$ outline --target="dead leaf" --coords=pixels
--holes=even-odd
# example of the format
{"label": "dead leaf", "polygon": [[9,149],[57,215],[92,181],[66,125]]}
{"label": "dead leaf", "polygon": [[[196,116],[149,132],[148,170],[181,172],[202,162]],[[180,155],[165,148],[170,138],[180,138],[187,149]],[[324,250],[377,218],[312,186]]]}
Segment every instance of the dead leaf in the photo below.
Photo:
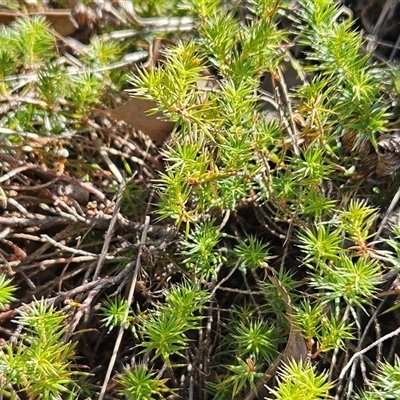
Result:
{"label": "dead leaf", "polygon": [[165,120],[165,116],[161,113],[153,114],[149,114],[149,111],[157,106],[153,101],[139,99],[134,97],[132,97],[128,102],[121,107],[115,110],[108,110],[111,115],[116,118],[124,121],[132,125],[136,129],[141,131],[145,134],[149,136],[152,140],[158,144],[162,144],[170,135],[173,129],[175,124],[172,122]]}
{"label": "dead leaf", "polygon": [[48,21],[54,30],[63,36],[69,35],[73,33],[78,27],[77,23],[72,16],[70,10],[57,10],[37,12],[31,12],[27,14],[23,14],[19,12],[15,11],[1,9],[0,12],[0,24],[9,25],[15,20],[23,15],[33,16],[38,15],[44,16]]}

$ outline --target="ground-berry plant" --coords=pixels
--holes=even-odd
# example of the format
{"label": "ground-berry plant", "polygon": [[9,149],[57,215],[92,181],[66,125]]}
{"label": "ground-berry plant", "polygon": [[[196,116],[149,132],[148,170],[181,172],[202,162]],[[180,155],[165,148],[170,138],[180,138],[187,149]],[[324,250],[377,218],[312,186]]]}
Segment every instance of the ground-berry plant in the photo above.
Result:
{"label": "ground-berry plant", "polygon": [[[398,180],[400,138],[395,128],[398,124],[399,70],[393,48],[389,65],[365,40],[360,26],[370,13],[366,5],[358,22],[344,3],[331,0],[251,0],[247,1],[171,0],[139,2],[79,3],[67,17],[75,21],[70,34],[63,34],[50,13],[39,16],[25,4],[13,17],[14,21],[0,28],[0,281],[0,300],[3,342],[0,352],[0,396],[12,399],[116,398],[155,399],[350,399],[397,398],[399,390],[397,345],[399,243]],[[152,141],[162,129],[163,140]],[[65,7],[56,0],[52,7]]]}

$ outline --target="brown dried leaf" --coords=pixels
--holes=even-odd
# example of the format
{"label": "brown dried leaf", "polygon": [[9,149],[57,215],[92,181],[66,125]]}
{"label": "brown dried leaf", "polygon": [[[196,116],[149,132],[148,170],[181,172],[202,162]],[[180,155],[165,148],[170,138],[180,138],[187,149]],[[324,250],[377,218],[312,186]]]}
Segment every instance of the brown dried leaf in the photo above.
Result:
{"label": "brown dried leaf", "polygon": [[148,100],[144,100],[133,97],[121,107],[115,110],[109,110],[110,114],[116,118],[124,121],[132,125],[133,127],[149,136],[152,140],[158,144],[162,144],[170,135],[174,127],[174,123],[165,120],[165,118],[161,113],[153,114],[149,114],[149,110],[150,110],[156,107],[156,103]]}
{"label": "brown dried leaf", "polygon": [[[51,10],[53,11],[32,12],[25,15],[29,16],[40,15],[45,17],[51,25],[53,29],[61,35],[64,36],[72,34],[78,27],[77,23],[72,16],[70,10]],[[19,12],[8,10],[0,10],[0,24],[8,25],[23,14]]]}

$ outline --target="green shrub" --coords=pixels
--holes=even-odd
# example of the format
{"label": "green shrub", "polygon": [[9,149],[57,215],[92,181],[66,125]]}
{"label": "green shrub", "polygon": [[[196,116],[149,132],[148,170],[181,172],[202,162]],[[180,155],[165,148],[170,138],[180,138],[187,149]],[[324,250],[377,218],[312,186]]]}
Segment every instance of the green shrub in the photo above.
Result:
{"label": "green shrub", "polygon": [[[156,294],[137,289],[135,307],[124,321],[126,307],[131,307],[122,296],[102,298],[100,326],[109,333],[118,326],[134,341],[132,365],[117,374],[118,394],[139,399],[164,398],[192,385],[197,375],[200,387],[215,399],[242,399],[259,390],[259,382],[296,332],[308,352],[308,362],[291,361],[281,365],[268,393],[278,399],[324,399],[336,391],[334,371],[323,370],[338,353],[350,349],[352,341],[361,340],[365,319],[382,291],[381,275],[387,268],[398,267],[398,226],[390,227],[389,249],[384,250],[374,232],[379,210],[386,208],[394,188],[380,174],[377,149],[380,136],[394,120],[393,99],[399,96],[399,71],[372,64],[353,20],[332,0],[300,0],[293,11],[288,8],[289,1],[269,0],[249,0],[246,7],[213,0],[187,0],[179,2],[145,2],[137,8],[143,17],[153,17],[173,4],[174,14],[194,17],[195,32],[183,35],[165,50],[158,66],[136,69],[128,75],[132,96],[156,102],[152,113],[160,112],[176,125],[162,152],[163,158],[155,185],[155,203],[157,223],[173,222],[178,231],[175,247],[153,261],[154,246],[139,248],[148,258],[147,281]],[[0,146],[5,153],[19,156],[26,133],[38,137],[70,131],[89,133],[97,146],[100,140],[95,133],[102,130],[92,110],[107,102],[126,83],[123,69],[106,70],[107,65],[121,59],[129,45],[93,38],[81,58],[85,69],[73,70],[57,63],[56,42],[44,17],[19,18],[9,27],[0,28],[0,93],[5,99],[17,90],[20,95],[35,92],[35,100],[23,102],[14,110],[3,113],[1,123],[11,132]],[[20,391],[28,398],[58,399],[84,396],[73,364],[76,345],[62,339],[67,330],[64,314],[42,300],[23,307],[16,319],[20,333],[0,351],[1,395],[14,399]],[[361,398],[375,399],[376,393],[390,387],[390,396],[396,396],[398,359],[394,364],[380,363],[371,388],[358,387]],[[84,149],[76,145],[77,161],[69,174],[99,179],[105,187],[115,190],[113,178],[89,174],[99,168],[95,156],[91,162],[82,162]],[[132,182],[121,210],[139,219],[144,202],[140,186]],[[14,288],[6,278],[0,278],[0,307],[14,300]],[[115,182],[136,174],[122,155],[118,160],[123,173],[114,174]],[[32,151],[33,156],[50,168],[58,157],[44,148],[40,155]],[[303,84],[286,87],[285,72],[303,76]],[[13,75],[34,74],[22,87],[13,85]],[[261,88],[267,80],[273,82],[271,94]],[[134,32],[142,39],[148,39],[149,30]],[[162,270],[152,282],[152,268]],[[134,191],[140,199],[134,202],[130,196]],[[146,160],[147,149],[140,154]],[[99,153],[105,155],[101,143]]]}

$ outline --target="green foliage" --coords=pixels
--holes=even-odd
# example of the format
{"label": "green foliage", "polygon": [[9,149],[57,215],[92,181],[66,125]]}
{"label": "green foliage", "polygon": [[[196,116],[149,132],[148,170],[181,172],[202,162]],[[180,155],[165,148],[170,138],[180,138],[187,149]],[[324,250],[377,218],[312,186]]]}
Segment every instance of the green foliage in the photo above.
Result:
{"label": "green foliage", "polygon": [[241,357],[249,357],[255,360],[256,363],[261,360],[271,362],[276,354],[276,346],[277,342],[275,329],[271,328],[267,322],[262,320],[250,320],[243,323],[235,324],[233,327],[232,338],[234,343],[237,343],[237,352],[243,356]]}
{"label": "green foliage", "polygon": [[182,255],[187,257],[184,262],[186,263],[189,269],[194,270],[195,273],[205,279],[216,278],[217,274],[217,268],[221,265],[223,258],[219,251],[215,250],[218,243],[222,236],[221,232],[218,229],[212,222],[205,222],[197,226],[193,233],[189,234],[188,240],[182,243]]}
{"label": "green foliage", "polygon": [[0,93],[8,96],[9,82],[5,79],[10,75],[17,73],[19,68],[23,68],[27,70],[37,69],[43,61],[49,61],[55,54],[54,50],[55,41],[53,36],[49,30],[49,25],[43,16],[37,16],[30,18],[25,16],[17,19],[10,27],[1,26],[0,31]]}
{"label": "green foliage", "polygon": [[44,100],[47,104],[50,109],[57,106],[57,101],[65,92],[67,79],[66,72],[64,68],[58,65],[54,64],[49,64],[39,71],[38,78],[37,86],[39,93],[40,98]]}
{"label": "green foliage", "polygon": [[11,279],[7,279],[6,275],[2,274],[0,274],[0,308],[3,309],[7,304],[16,300],[16,299],[13,295],[17,288],[15,286],[11,285],[12,280]]}
{"label": "green foliage", "polygon": [[144,18],[155,17],[161,17],[179,15],[186,14],[182,12],[184,3],[179,0],[147,0],[136,3],[134,6],[139,15]]}
{"label": "green foliage", "polygon": [[[268,300],[267,304],[265,306],[268,311],[273,313],[277,315],[280,322],[286,325],[287,323],[287,304],[281,293],[277,289],[270,280],[266,280],[259,283],[263,292]],[[285,291],[288,295],[290,299],[292,304],[296,304],[301,297],[297,292],[299,287],[301,283],[295,279],[294,275],[288,272],[283,270],[279,270],[277,274],[277,278]]]}
{"label": "green foliage", "polygon": [[[4,96],[10,96],[10,89],[14,93],[17,88],[22,99],[30,92],[37,92],[39,101],[33,101],[23,102],[14,110],[3,117],[2,124],[13,130],[37,133],[41,135],[57,134],[67,129],[73,129],[68,123],[81,123],[90,115],[91,109],[99,103],[110,85],[117,89],[125,83],[125,73],[121,68],[105,69],[96,73],[88,72],[89,68],[104,67],[121,59],[125,47],[110,41],[104,42],[95,37],[82,60],[82,70],[55,61],[58,56],[55,37],[46,18],[42,16],[20,16],[9,27],[0,27],[0,94]],[[15,85],[17,74],[37,72],[27,79]]]}
{"label": "green foliage", "polygon": [[187,333],[192,330],[196,330],[200,329],[200,322],[203,317],[198,314],[204,306],[209,300],[209,296],[207,292],[201,290],[197,284],[186,283],[174,287],[165,293],[165,303],[159,305],[159,308],[145,315],[138,316],[140,323],[140,331],[144,339],[141,343],[141,347],[144,347],[143,353],[154,352],[153,360],[161,356],[168,366],[171,366],[171,359],[174,355],[183,356],[182,352],[186,347],[189,341]]}
{"label": "green foliage", "polygon": [[[94,68],[104,68],[109,66],[110,64],[118,62],[123,57],[124,51],[126,46],[116,41],[108,40],[106,41],[100,40],[97,36],[93,37],[85,55],[82,57],[84,62]],[[103,85],[107,83],[109,85],[117,85],[117,87],[121,87],[125,83],[126,79],[123,71],[119,68],[113,68],[109,70],[107,68],[103,72]]]}
{"label": "green foliage", "polygon": [[[121,298],[118,296],[114,299],[107,299],[102,306],[99,311],[103,317],[101,321],[102,321],[103,325],[108,328],[108,331],[110,331],[116,327],[118,327],[122,325],[126,308],[128,305],[126,300]],[[130,310],[128,316],[128,320],[125,324],[129,324],[129,320],[133,315],[132,310]]]}
{"label": "green foliage", "polygon": [[[126,368],[118,379],[123,388],[118,394],[140,399],[164,398],[174,392],[153,370],[160,363],[172,373],[193,374],[181,371],[191,339],[211,335],[216,344],[207,358],[207,385],[215,400],[245,398],[278,355],[278,345],[288,337],[294,323],[313,352],[313,360],[304,364],[291,362],[279,371],[279,384],[269,392],[278,399],[327,399],[333,386],[326,373],[317,373],[313,365],[319,354],[344,349],[348,340],[353,340],[353,326],[360,328],[360,316],[378,295],[381,275],[389,263],[398,267],[400,227],[391,226],[392,237],[385,240],[392,250],[378,248],[373,233],[382,199],[358,200],[358,176],[352,172],[360,163],[359,156],[350,157],[341,146],[343,133],[355,132],[354,152],[367,140],[376,148],[378,135],[387,130],[389,115],[400,94],[400,71],[394,66],[387,71],[369,62],[370,54],[365,54],[362,36],[355,28],[352,18],[344,15],[338,3],[331,0],[300,0],[295,10],[287,10],[288,0],[248,0],[246,6],[213,0],[151,1],[133,5],[141,18],[169,15],[193,15],[196,33],[181,34],[177,44],[163,49],[163,59],[154,67],[130,69],[128,80],[133,86],[132,96],[156,102],[150,113],[160,112],[176,126],[162,151],[163,163],[155,184],[154,204],[158,218],[176,224],[179,240],[172,252],[164,254],[168,262],[151,260],[162,273],[147,280],[163,288],[160,300],[135,298],[137,312],[130,311],[128,324],[134,323],[133,333],[136,346],[149,364]],[[124,86],[126,70],[108,67],[122,58],[129,47],[118,41],[105,41],[94,35],[80,58],[82,70],[58,64],[54,38],[44,17],[20,17],[9,27],[0,27],[0,95],[5,98],[15,93],[30,100],[20,103],[0,120],[8,129],[43,136],[95,128],[91,110],[108,100],[107,92]],[[80,395],[72,367],[75,346],[63,342],[65,315],[41,301],[21,313],[16,320],[23,331],[14,344],[8,343],[0,354],[0,371],[3,380],[2,393],[12,399],[19,390],[28,398],[56,399]],[[100,310],[102,327],[109,331],[121,325],[127,304],[123,297],[105,300]],[[388,391],[398,398],[398,359],[393,367],[387,363],[380,365],[371,389]],[[291,67],[310,74],[306,84],[287,89],[283,74]],[[128,187],[125,196],[140,192],[140,201],[121,207],[121,213],[134,212],[140,219],[144,203],[142,191],[135,183]],[[0,275],[0,307],[16,299],[10,279]],[[50,147],[45,147],[37,158],[52,166]],[[32,79],[14,86],[15,76],[32,72]],[[259,87],[267,81],[274,83],[269,98]],[[156,31],[134,32],[145,43]],[[6,145],[23,142],[17,133],[7,138]],[[136,173],[122,157],[124,172],[131,177]],[[270,263],[278,272],[279,289],[272,279]],[[364,399],[375,399],[375,390],[360,393]],[[370,186],[364,185],[362,196],[371,199]],[[222,297],[223,289],[230,289],[237,297]],[[303,54],[293,61],[290,48]],[[272,118],[264,110],[273,104]],[[86,161],[83,148],[77,157]],[[206,314],[210,326],[203,327]],[[284,28],[291,19],[291,31]]]}
{"label": "green foliage", "polygon": [[[368,207],[364,201],[351,201],[347,210],[342,210],[339,215],[339,219],[341,224],[341,229],[349,235],[349,238],[353,243],[361,249],[365,244],[367,240],[371,235],[370,230],[374,222],[377,211],[375,208]],[[356,246],[351,249],[358,250]]]}
{"label": "green foliage", "polygon": [[[242,307],[234,307],[229,317],[223,324],[227,331],[223,338],[223,344],[221,352],[217,357],[222,357],[224,363],[218,367],[221,371],[216,380],[209,384],[209,389],[215,399],[233,398],[238,399],[243,397],[247,390],[252,390],[256,392],[255,384],[263,375],[262,371],[265,365],[269,365],[278,355],[277,345],[282,342],[281,333],[287,328],[286,304],[279,304],[280,308],[275,306],[277,297],[277,290],[275,286],[270,287],[264,282],[266,293],[270,290],[272,304],[267,304],[261,310],[253,308],[249,304]],[[289,283],[287,278],[284,285]]]}
{"label": "green foliage", "polygon": [[[158,212],[161,219],[173,218],[178,227],[185,223],[186,237],[181,253],[187,266],[203,279],[215,278],[215,267],[225,263],[218,250],[222,236],[218,226],[221,215],[237,211],[256,196],[257,206],[264,204],[275,212],[274,220],[290,220],[296,227],[303,256],[302,265],[308,268],[303,301],[299,305],[296,290],[300,283],[284,270],[279,270],[279,279],[295,305],[294,321],[308,342],[316,340],[319,346],[315,354],[342,348],[352,337],[352,322],[359,323],[355,309],[365,307],[377,293],[383,259],[394,259],[387,251],[375,249],[371,241],[371,230],[378,211],[363,201],[343,199],[340,205],[335,195],[345,184],[347,167],[342,165],[343,153],[339,140],[344,131],[352,130],[357,137],[356,147],[366,138],[376,145],[376,134],[385,131],[389,105],[385,97],[381,71],[368,63],[369,55],[363,54],[362,36],[355,31],[352,19],[342,15],[338,5],[329,0],[303,0],[292,16],[297,41],[303,45],[306,58],[300,67],[313,73],[312,81],[295,89],[291,96],[294,115],[301,115],[304,121],[300,133],[289,123],[282,128],[275,121],[268,123],[260,110],[257,90],[261,75],[271,72],[281,97],[283,90],[276,69],[283,69],[284,48],[288,41],[288,32],[278,28],[280,1],[249,1],[249,14],[245,23],[239,22],[234,9],[226,13],[216,1],[193,1],[193,8],[198,15],[199,38],[166,50],[166,61],[163,66],[131,76],[135,96],[155,101],[159,111],[177,124],[164,154],[168,168],[157,184],[160,197]],[[242,359],[247,356],[257,365],[259,355],[267,359],[273,357],[271,345],[275,332],[264,327],[268,322],[251,318],[240,323],[230,319],[232,339],[224,342],[238,350],[225,375],[219,377],[209,386],[216,398],[239,397],[244,386],[252,386],[256,370]],[[277,398],[326,398],[329,385],[324,374],[317,377],[311,367],[291,365],[287,376],[283,374]],[[268,268],[269,246],[251,235],[229,252],[226,260],[236,259],[242,274]],[[264,311],[273,313],[284,329],[288,329],[285,315],[288,305],[275,286],[267,281],[260,284],[270,302]],[[303,372],[310,381],[311,390],[306,392],[300,381]],[[205,71],[208,66],[219,75],[218,85]],[[285,118],[291,112],[285,109],[282,114]],[[298,379],[289,378],[292,371]],[[344,316],[339,312],[345,304]]]}
{"label": "green foliage", "polygon": [[329,176],[332,172],[330,165],[324,162],[324,153],[323,149],[316,149],[311,148],[303,153],[303,159],[298,159],[297,164],[295,168],[295,177],[301,181],[305,185],[309,185],[315,187],[317,187],[322,184],[324,180],[327,180]]}
{"label": "green foliage", "polygon": [[174,391],[166,386],[167,379],[154,379],[154,372],[148,371],[143,365],[138,365],[133,368],[126,367],[123,372],[117,378],[122,387],[121,394],[139,400],[151,400],[155,398],[162,399],[166,398],[163,396]]}
{"label": "green foliage", "polygon": [[234,249],[234,253],[238,258],[240,263],[239,267],[244,274],[248,269],[255,270],[264,267],[266,262],[270,257],[268,251],[269,245],[258,240],[254,237],[250,236],[247,242],[240,240],[238,245]]}
{"label": "green foliage", "polygon": [[332,383],[326,381],[328,378],[326,374],[317,374],[312,366],[308,364],[297,363],[293,361],[288,363],[279,373],[279,382],[276,389],[270,390],[277,400],[283,400],[289,399],[298,400],[307,400],[328,399],[329,397],[328,391],[332,387]]}
{"label": "green foliage", "polygon": [[371,400],[390,400],[398,398],[400,395],[400,360],[398,356],[396,356],[393,365],[387,362],[381,363],[375,375],[375,379],[371,383],[371,388],[367,391],[362,391],[356,399]]}
{"label": "green foliage", "polygon": [[115,62],[119,60],[123,54],[124,47],[120,44],[111,40],[107,41],[103,41],[95,36],[91,41],[90,45],[83,59],[87,62],[94,67],[105,67],[109,64]]}
{"label": "green foliage", "polygon": [[362,201],[351,201],[347,208],[339,212],[338,221],[317,225],[315,231],[307,229],[299,235],[301,242],[300,246],[306,254],[304,263],[314,271],[310,280],[310,284],[319,290],[318,294],[325,303],[343,298],[350,307],[354,304],[360,307],[373,296],[379,283],[380,269],[379,261],[373,256],[380,251],[371,249],[366,240],[371,236],[369,232],[376,215],[376,210],[368,206]]}
{"label": "green foliage", "polygon": [[[252,1],[249,8],[255,13],[248,26],[239,24],[232,13],[224,13],[220,10],[204,15],[207,19],[198,27],[201,37],[200,42],[202,46],[198,49],[205,53],[215,67],[217,67],[224,78],[231,80],[237,85],[244,81],[254,87],[258,84],[257,79],[264,73],[276,68],[281,58],[278,50],[283,42],[287,41],[287,32],[277,29],[275,20],[277,16],[276,12],[279,5],[279,1]],[[221,32],[227,33],[222,37]],[[216,7],[213,2],[211,8]]]}
{"label": "green foliage", "polygon": [[70,94],[71,100],[74,104],[78,105],[77,110],[78,113],[83,113],[87,110],[96,105],[100,100],[101,90],[103,84],[99,78],[96,74],[89,73],[85,73],[72,78],[70,84]]}
{"label": "green foliage", "polygon": [[[226,380],[224,384],[232,385],[232,400],[245,386],[250,385],[251,389],[256,392],[256,379],[260,379],[263,375],[263,373],[257,371],[251,358],[247,358],[245,362],[243,359],[237,357],[236,364],[228,365],[227,367],[231,374]],[[218,395],[215,396],[218,398]]]}
{"label": "green foliage", "polygon": [[352,327],[345,318],[340,318],[339,316],[329,315],[324,306],[323,302],[319,301],[314,304],[310,303],[309,299],[306,299],[297,307],[293,316],[294,322],[308,343],[313,343],[316,339],[317,343],[317,352],[314,357],[321,352],[326,352],[331,350],[345,347],[345,341],[353,339],[351,332]]}
{"label": "green foliage", "polygon": [[350,305],[356,304],[357,306],[362,307],[362,303],[368,301],[373,295],[379,282],[379,278],[380,274],[378,262],[375,260],[368,260],[360,256],[357,261],[345,255],[336,261],[320,269],[319,273],[312,277],[311,284],[320,290],[319,296],[326,302],[328,302],[342,297]]}
{"label": "green foliage", "polygon": [[331,100],[331,108],[329,112],[333,115],[342,115],[343,119],[340,123],[343,127],[357,130],[374,142],[375,138],[373,134],[382,130],[387,121],[387,106],[382,99],[382,92],[381,75],[379,71],[367,63],[369,55],[362,55],[362,49],[363,43],[361,35],[354,28],[354,24],[351,18],[338,21],[340,14],[338,5],[328,0],[301,0],[301,6],[297,10],[297,17],[301,21],[299,25],[300,33],[299,41],[307,46],[306,52],[308,59],[315,61],[312,65],[312,69],[319,72],[324,86],[329,88],[329,96]]}
{"label": "green foliage", "polygon": [[206,125],[203,120],[207,121],[206,114],[212,110],[215,106],[210,99],[208,104],[198,104],[198,96],[200,92],[197,88],[197,83],[205,79],[200,74],[206,67],[202,59],[197,56],[197,47],[193,41],[186,44],[180,43],[176,47],[168,49],[165,54],[166,60],[166,68],[162,69],[140,70],[137,75],[131,75],[130,78],[131,83],[136,86],[135,94],[145,99],[155,99],[160,105],[160,110],[170,119],[180,123],[195,124],[203,130],[206,130]]}
{"label": "green foliage", "polygon": [[27,17],[18,18],[13,24],[10,31],[10,38],[17,57],[20,59],[24,67],[30,69],[43,60],[49,60],[54,54],[54,47],[55,43],[54,38],[49,29],[49,24],[43,16],[35,16],[31,18]]}
{"label": "green foliage", "polygon": [[[174,132],[177,146],[166,150],[165,157],[169,161],[168,172],[163,175],[159,183],[161,201],[159,205],[161,218],[173,217],[178,225],[195,221],[210,210],[233,209],[243,201],[251,187],[251,178],[262,169],[262,159],[255,160],[254,148],[248,145],[249,141],[266,145],[272,141],[271,136],[277,135],[279,131],[274,124],[267,124],[257,111],[255,92],[258,78],[274,60],[279,60],[275,51],[269,53],[268,49],[276,49],[281,39],[281,31],[275,35],[268,35],[262,30],[254,36],[251,28],[241,36],[234,33],[239,31],[239,26],[232,16],[218,11],[214,17],[206,18],[199,31],[211,29],[201,36],[206,42],[203,46],[192,41],[167,50],[165,68],[142,71],[137,75],[131,76],[130,80],[136,87],[134,91],[135,95],[143,98],[155,100],[159,105],[159,109],[170,119],[177,122],[178,129]],[[207,82],[211,83],[211,79],[201,73],[207,68],[206,59],[212,61],[226,77],[221,83],[219,91],[213,92],[202,88]],[[239,41],[243,49],[243,54],[237,54],[233,40]],[[251,52],[262,45],[258,41],[262,35],[264,50],[255,55]],[[223,31],[232,35],[232,46],[229,46],[229,39],[219,33]],[[272,42],[270,46],[265,41],[265,37]],[[214,35],[221,35],[219,40],[215,40]],[[214,48],[219,42],[222,48]],[[275,29],[273,24],[269,29]],[[210,53],[215,60],[210,59]]]}
{"label": "green foliage", "polygon": [[301,243],[298,247],[301,247],[305,254],[305,262],[311,261],[319,266],[330,260],[336,260],[343,250],[341,246],[342,240],[341,232],[336,227],[334,223],[333,226],[319,224],[315,227],[315,231],[309,228],[305,228],[299,235]]}
{"label": "green foliage", "polygon": [[[273,123],[266,123],[258,108],[255,93],[260,75],[277,69],[283,58],[278,50],[285,42],[287,33],[276,28],[278,2],[256,1],[250,4],[254,12],[248,26],[241,26],[233,13],[223,13],[214,2],[195,2],[201,17],[199,23],[200,39],[166,50],[166,66],[131,76],[130,80],[136,86],[134,92],[137,96],[155,101],[162,112],[170,119],[177,122],[173,145],[166,150],[164,155],[169,164],[167,173],[162,175],[159,185],[161,201],[158,205],[161,218],[173,217],[179,226],[182,222],[189,224],[197,221],[209,212],[239,207],[251,189],[261,184],[255,177],[264,169],[266,160],[272,160],[277,164],[270,172],[268,186],[263,189],[261,201],[266,200],[274,193],[280,203],[286,205],[284,213],[304,215],[308,221],[322,220],[333,211],[336,201],[327,196],[322,186],[339,170],[337,136],[344,128],[351,128],[370,136],[387,123],[384,102],[380,102],[381,92],[380,77],[366,64],[367,58],[359,53],[362,43],[360,35],[354,33],[350,19],[336,23],[338,10],[336,5],[316,1],[313,5],[305,3],[296,13],[300,39],[305,45],[315,73],[322,72],[309,84],[299,88],[296,95],[300,100],[296,107],[307,121],[303,137],[316,137],[301,150],[301,157],[286,158],[286,147],[279,145],[278,137],[285,134]],[[202,73],[210,63],[222,76],[218,88],[212,91],[203,89],[202,84],[213,81]],[[371,91],[375,97],[382,105],[378,107],[371,101]],[[343,78],[332,81],[339,72]],[[346,93],[357,88],[357,93]],[[356,126],[355,121],[364,125]]]}
{"label": "green foliage", "polygon": [[0,91],[2,95],[7,95],[8,91],[7,90],[9,86],[5,80],[6,77],[11,74],[16,70],[17,66],[17,61],[13,54],[11,50],[5,46],[0,49]]}
{"label": "green foliage", "polygon": [[22,332],[17,339],[16,346],[12,343],[7,344],[0,353],[0,372],[3,383],[0,394],[13,397],[9,394],[22,390],[30,400],[37,399],[50,400],[61,399],[64,394],[77,396],[80,390],[75,382],[74,378],[77,373],[73,370],[71,363],[74,358],[74,344],[62,342],[62,337],[69,326],[63,325],[66,316],[52,307],[48,307],[43,299],[28,307],[18,315],[16,322],[22,327]]}

